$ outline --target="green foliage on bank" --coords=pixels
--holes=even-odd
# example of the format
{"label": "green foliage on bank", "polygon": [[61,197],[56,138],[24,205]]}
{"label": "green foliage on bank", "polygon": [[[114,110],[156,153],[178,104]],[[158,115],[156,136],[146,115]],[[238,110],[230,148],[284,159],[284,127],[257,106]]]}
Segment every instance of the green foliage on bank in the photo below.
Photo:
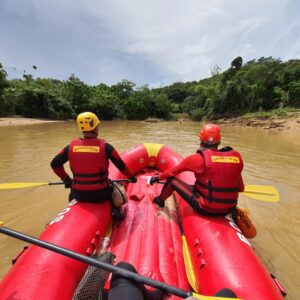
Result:
{"label": "green foliage on bank", "polygon": [[169,119],[174,115],[187,114],[192,120],[199,121],[206,119],[212,119],[236,116],[247,114],[274,115],[274,111],[284,117],[287,108],[300,108],[300,60],[296,59],[284,62],[270,57],[250,61],[244,64],[242,57],[237,57],[231,63],[231,67],[223,72],[217,65],[211,69],[211,77],[202,80],[190,82],[177,82],[169,86],[153,89],[146,86],[136,87],[135,83],[125,80],[111,86],[101,83],[95,86],[88,85],[72,74],[67,80],[63,81],[52,79],[38,78],[34,79],[32,75],[24,74],[22,79],[7,80],[7,74],[0,63],[0,116],[16,115],[56,119],[64,119],[73,118],[79,113],[85,111],[93,111],[102,119],[120,119],[141,120],[149,118]]}
{"label": "green foliage on bank", "polygon": [[284,107],[286,108],[280,108],[272,110],[266,111],[261,111],[243,114],[243,118],[250,119],[256,118],[257,119],[261,119],[280,118],[286,118],[293,117],[299,115],[300,111],[299,109],[297,109],[289,107]]}

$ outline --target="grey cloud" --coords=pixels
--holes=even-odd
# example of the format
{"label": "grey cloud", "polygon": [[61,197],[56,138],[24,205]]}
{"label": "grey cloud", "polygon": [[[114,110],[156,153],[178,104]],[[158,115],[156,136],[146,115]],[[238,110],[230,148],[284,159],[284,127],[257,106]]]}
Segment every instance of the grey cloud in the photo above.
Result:
{"label": "grey cloud", "polygon": [[0,60],[10,71],[14,66],[19,70],[10,76],[20,75],[24,69],[31,71],[32,64],[39,67],[34,72],[35,76],[65,79],[72,73],[84,81],[94,85],[100,82],[112,84],[123,79],[131,80],[139,85],[148,84],[152,85],[167,84],[176,81],[197,80],[209,76],[211,67],[217,63],[223,70],[229,67],[232,59],[241,54],[245,61],[263,56],[281,57],[287,59],[299,57],[299,18],[300,10],[298,1],[267,0],[263,1],[257,0],[239,2],[231,0],[226,1],[216,0],[209,1],[197,0],[168,0],[162,1],[124,0],[79,0],[75,1],[67,0],[0,0]]}

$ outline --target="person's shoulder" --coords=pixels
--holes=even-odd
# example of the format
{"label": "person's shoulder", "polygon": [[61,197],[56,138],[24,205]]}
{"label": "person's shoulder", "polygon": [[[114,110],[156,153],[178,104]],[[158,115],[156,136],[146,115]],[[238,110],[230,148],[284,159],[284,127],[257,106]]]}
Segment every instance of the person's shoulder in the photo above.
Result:
{"label": "person's shoulder", "polygon": [[103,139],[98,137],[96,139],[98,142],[100,146],[104,146],[106,149],[107,145],[110,145]]}
{"label": "person's shoulder", "polygon": [[239,151],[230,146],[225,146],[223,147],[217,151],[221,152],[228,152],[240,154]]}
{"label": "person's shoulder", "polygon": [[107,149],[112,148],[114,149],[114,147],[109,143],[105,142],[105,146]]}
{"label": "person's shoulder", "polygon": [[81,140],[79,137],[77,138],[75,138],[70,141],[69,146]]}
{"label": "person's shoulder", "polygon": [[105,151],[107,155],[111,155],[111,153],[116,149],[109,143],[105,143]]}
{"label": "person's shoulder", "polygon": [[235,150],[231,147],[229,146],[225,146],[219,149],[220,152],[227,152]]}
{"label": "person's shoulder", "polygon": [[200,153],[196,152],[196,153],[191,154],[186,157],[185,160],[202,160],[203,158],[203,157]]}
{"label": "person's shoulder", "polygon": [[81,141],[84,139],[81,137],[77,137],[73,139],[72,139],[70,143],[74,142],[75,141]]}

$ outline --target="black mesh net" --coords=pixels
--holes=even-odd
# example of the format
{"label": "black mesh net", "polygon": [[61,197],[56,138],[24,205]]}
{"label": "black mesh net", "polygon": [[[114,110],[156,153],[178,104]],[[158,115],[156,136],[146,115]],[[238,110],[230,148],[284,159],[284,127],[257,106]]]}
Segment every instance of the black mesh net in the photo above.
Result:
{"label": "black mesh net", "polygon": [[[103,292],[103,288],[109,276],[109,272],[97,267],[89,266],[85,274],[81,280],[74,294],[73,300],[101,300],[105,298],[105,296]],[[113,264],[115,256],[112,252],[106,252],[94,258],[100,261],[106,263]]]}

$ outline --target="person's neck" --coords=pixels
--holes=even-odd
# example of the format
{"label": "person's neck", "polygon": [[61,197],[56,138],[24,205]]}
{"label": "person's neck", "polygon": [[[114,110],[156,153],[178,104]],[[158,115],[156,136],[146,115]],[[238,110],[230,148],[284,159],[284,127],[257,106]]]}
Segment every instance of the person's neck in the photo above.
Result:
{"label": "person's neck", "polygon": [[84,132],[83,134],[84,138],[97,138],[98,136],[99,135],[95,132]]}
{"label": "person's neck", "polygon": [[218,145],[210,145],[202,143],[200,145],[200,149],[203,150],[207,149],[216,150],[218,149]]}

